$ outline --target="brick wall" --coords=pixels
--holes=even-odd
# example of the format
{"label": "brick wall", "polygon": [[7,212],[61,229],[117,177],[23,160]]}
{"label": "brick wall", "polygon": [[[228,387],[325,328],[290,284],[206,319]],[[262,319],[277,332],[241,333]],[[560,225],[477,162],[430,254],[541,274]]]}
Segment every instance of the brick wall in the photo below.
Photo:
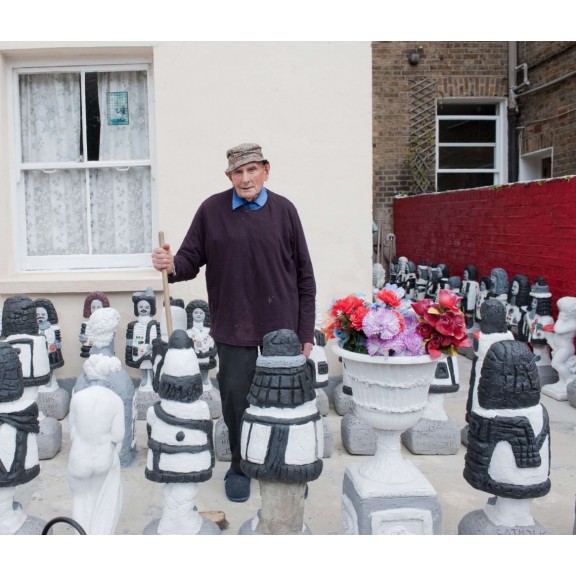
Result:
{"label": "brick wall", "polygon": [[517,99],[519,114],[518,121],[520,141],[520,154],[526,154],[553,147],[552,168],[552,176],[557,177],[576,174],[576,75],[548,87],[522,96],[523,92],[537,88],[554,81],[576,70],[576,42],[518,42],[518,64],[528,64],[528,77],[530,85],[519,90]]}
{"label": "brick wall", "polygon": [[[508,52],[507,42],[374,42],[372,46],[373,72],[373,209],[375,222],[381,224],[385,235],[394,229],[392,205],[394,196],[399,193],[412,194],[411,173],[407,165],[410,148],[411,127],[410,123],[411,85],[418,80],[428,82],[433,88],[430,98],[430,104],[435,110],[435,99],[449,97],[506,97],[508,88],[507,78]],[[421,61],[415,66],[409,64],[408,55],[417,51]],[[433,155],[427,160],[433,183],[435,160]]]}
{"label": "brick wall", "polygon": [[550,287],[554,305],[562,296],[576,296],[576,176],[544,181],[512,184],[498,187],[430,194],[394,199],[395,227],[397,255],[406,257],[417,264],[421,259],[448,264],[451,275],[462,276],[465,265],[472,264],[477,265],[479,277],[490,274],[492,268],[501,267],[507,271],[510,279],[517,274],[525,274],[533,281],[536,276],[543,276]]}

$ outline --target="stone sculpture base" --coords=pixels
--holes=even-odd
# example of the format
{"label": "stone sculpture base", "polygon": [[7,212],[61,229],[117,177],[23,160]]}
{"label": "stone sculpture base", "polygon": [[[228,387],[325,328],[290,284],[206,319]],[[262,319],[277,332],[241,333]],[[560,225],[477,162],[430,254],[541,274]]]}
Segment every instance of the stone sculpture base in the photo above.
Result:
{"label": "stone sculpture base", "polygon": [[461,442],[461,434],[457,424],[454,420],[435,420],[423,418],[415,425],[401,434],[401,438],[403,443],[412,454],[421,455],[452,455],[458,452]]}
{"label": "stone sculpture base", "polygon": [[[216,523],[206,518],[202,518],[202,524],[199,531],[194,535],[221,535],[222,533],[220,529]],[[162,534],[158,534],[157,530],[159,522],[159,518],[149,523],[145,528],[142,535],[164,535]]]}
{"label": "stone sculpture base", "polygon": [[558,401],[568,401],[568,397],[567,386],[560,383],[550,384],[546,385],[541,388],[541,393],[554,399]]}
{"label": "stone sculpture base", "polygon": [[69,393],[61,387],[49,388],[43,391],[41,386],[38,391],[37,402],[39,410],[43,412],[45,416],[61,420],[68,414],[70,405],[71,397]]}
{"label": "stone sculpture base", "polygon": [[353,399],[351,395],[345,394],[343,390],[344,384],[340,384],[335,387],[334,392],[334,406],[335,410],[338,415],[343,416],[353,411],[354,407],[354,403]]}
{"label": "stone sculpture base", "polygon": [[441,524],[442,516],[440,502],[432,485],[419,473],[413,482],[394,484],[376,483],[368,481],[361,474],[358,466],[353,464],[347,468],[344,478],[342,502],[342,516],[343,534],[348,535],[398,535],[405,534],[424,535],[441,534]]}
{"label": "stone sculpture base", "polygon": [[214,435],[214,446],[216,458],[220,461],[231,462],[231,452],[228,434],[228,429],[222,417],[215,422]]}
{"label": "stone sculpture base", "polygon": [[238,534],[287,535],[294,535],[303,534],[306,530],[304,519],[304,510],[306,483],[299,483],[289,484],[281,482],[259,481],[262,507],[255,518],[243,524]]}
{"label": "stone sculpture base", "polygon": [[373,455],[376,453],[377,441],[377,436],[375,431],[369,426],[354,412],[350,412],[343,417],[341,421],[341,437],[343,445],[347,452],[352,455]]}
{"label": "stone sculpture base", "polygon": [[42,531],[47,522],[46,521],[36,517],[28,516],[24,523],[20,528],[14,535],[30,535],[37,536],[42,534]]}
{"label": "stone sculpture base", "polygon": [[147,411],[149,407],[153,405],[160,400],[159,395],[153,390],[144,390],[138,389],[135,394],[135,402],[137,413],[137,420],[146,420]]}
{"label": "stone sculpture base", "polygon": [[[259,510],[255,517],[243,523],[238,532],[238,535],[263,535],[263,533],[259,531],[260,520],[261,510]],[[301,535],[312,535],[311,531],[307,524],[303,523],[301,532],[298,533]]]}
{"label": "stone sculpture base", "polygon": [[458,526],[458,535],[547,535],[552,534],[536,520],[534,526],[504,526],[495,524],[488,518],[483,510],[475,510],[465,515],[460,522]]}
{"label": "stone sculpture base", "polygon": [[569,381],[566,388],[567,392],[567,400],[571,406],[572,406],[576,408],[576,380],[574,380],[570,382]]}
{"label": "stone sculpture base", "polygon": [[469,442],[468,443],[468,438],[469,426],[467,423],[461,430],[460,437],[461,435],[461,441],[464,446],[467,447]]}
{"label": "stone sculpture base", "polygon": [[213,419],[220,418],[222,415],[222,405],[221,398],[219,390],[210,385],[209,389],[205,388],[200,399],[207,403],[210,411],[210,417]]}
{"label": "stone sculpture base", "polygon": [[327,395],[323,388],[315,388],[316,398],[316,406],[321,416],[327,416],[329,412],[329,400]]}
{"label": "stone sculpture base", "polygon": [[40,460],[50,459],[57,455],[61,449],[62,443],[62,424],[54,418],[45,416],[39,419],[40,432],[37,437],[38,451]]}
{"label": "stone sculpture base", "polygon": [[558,374],[554,368],[550,364],[540,365],[537,364],[539,377],[541,386],[544,386],[550,384],[554,384],[558,382],[559,378]]}
{"label": "stone sculpture base", "polygon": [[322,458],[331,458],[333,451],[333,433],[326,419],[322,417],[322,421],[324,436],[323,447],[324,447],[323,451]]}

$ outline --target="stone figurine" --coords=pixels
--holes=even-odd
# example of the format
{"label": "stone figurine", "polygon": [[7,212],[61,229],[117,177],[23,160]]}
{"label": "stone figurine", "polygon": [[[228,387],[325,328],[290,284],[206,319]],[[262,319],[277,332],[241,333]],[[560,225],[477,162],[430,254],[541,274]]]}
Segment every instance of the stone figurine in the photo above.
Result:
{"label": "stone figurine", "polygon": [[568,400],[567,391],[567,385],[572,376],[571,369],[568,361],[575,356],[574,338],[576,337],[576,297],[564,297],[557,300],[558,317],[555,323],[544,326],[543,333],[552,351],[551,367],[558,373],[558,382],[543,386],[542,393],[557,400],[564,401]]}
{"label": "stone figurine", "polygon": [[441,274],[440,281],[437,287],[436,296],[440,289],[450,289],[450,283],[449,285],[450,277],[450,273],[448,265],[442,263],[437,266],[440,268]]}
{"label": "stone figurine", "polygon": [[426,292],[427,288],[430,278],[430,271],[428,265],[426,261],[421,261],[417,268],[416,291],[416,300],[422,300],[426,298]]}
{"label": "stone figurine", "polygon": [[435,300],[439,290],[439,286],[441,282],[442,278],[443,271],[438,264],[430,264],[429,271],[429,278],[428,283],[426,289],[425,298],[429,298]]}
{"label": "stone figurine", "polygon": [[210,333],[211,323],[210,311],[206,300],[197,299],[190,301],[186,307],[187,319],[187,333],[194,343],[194,349],[198,360],[203,381],[203,390],[202,399],[209,405],[212,418],[219,418],[222,414],[222,404],[219,390],[214,387],[210,379],[209,371],[217,367],[217,350],[216,345]]}
{"label": "stone figurine", "polygon": [[464,268],[461,292],[462,298],[461,306],[466,318],[466,327],[468,330],[472,330],[475,322],[475,313],[478,295],[480,287],[479,287],[477,266],[469,264]]}
{"label": "stone figurine", "polygon": [[[166,353],[168,349],[168,343],[170,335],[168,331],[166,311],[164,306],[161,313],[160,328],[160,337],[153,341],[152,364],[153,362],[153,382],[154,402],[147,403],[146,411],[143,416],[140,413],[142,407],[138,406],[138,419],[146,419],[147,409],[160,399],[157,393],[161,371]],[[170,311],[173,331],[178,330],[187,330],[188,319],[183,300],[170,298]]]}
{"label": "stone figurine", "polygon": [[526,341],[525,337],[519,329],[523,321],[523,317],[530,302],[530,282],[528,276],[521,274],[517,274],[511,279],[506,306],[506,321],[509,329],[517,340]]}
{"label": "stone figurine", "polygon": [[502,268],[493,268],[490,273],[491,283],[491,289],[489,295],[490,298],[494,298],[500,301],[505,305],[508,297],[509,281],[507,272]]}
{"label": "stone figurine", "polygon": [[415,301],[417,296],[416,285],[417,280],[416,269],[416,264],[412,261],[408,261],[408,271],[406,275],[404,286],[406,293],[406,297],[410,300]]}
{"label": "stone figurine", "polygon": [[132,296],[134,307],[134,313],[138,320],[128,323],[126,335],[126,352],[125,361],[127,366],[140,369],[142,374],[140,387],[145,390],[151,390],[153,377],[152,362],[152,341],[159,336],[159,323],[152,318],[156,313],[156,300],[153,289],[149,288],[144,292],[135,292]]}
{"label": "stone figurine", "polygon": [[469,415],[469,443],[465,459],[464,477],[471,486],[492,495],[483,509],[467,514],[459,524],[458,533],[467,535],[482,534],[546,534],[547,530],[534,520],[529,507],[533,498],[545,496],[550,490],[550,460],[549,421],[546,409],[540,402],[540,384],[534,356],[526,344],[512,339],[492,343],[483,360],[476,388],[476,400]]}
{"label": "stone figurine", "polygon": [[372,279],[372,285],[375,292],[379,291],[385,284],[386,280],[386,273],[385,269],[382,264],[378,262],[373,262]]}
{"label": "stone figurine", "polygon": [[26,484],[38,476],[40,472],[37,438],[39,433],[38,410],[33,389],[25,386],[20,362],[18,349],[7,342],[0,342],[0,535],[25,534],[40,534],[44,523],[38,519],[28,516],[19,504],[14,501],[16,487]]}
{"label": "stone figurine", "polygon": [[49,299],[40,298],[35,300],[36,314],[38,325],[38,333],[46,338],[50,367],[50,381],[47,385],[39,387],[37,400],[40,410],[47,416],[61,420],[68,414],[70,403],[70,395],[68,391],[60,387],[54,371],[64,365],[62,350],[61,332],[55,307]]}
{"label": "stone figurine", "polygon": [[445,394],[458,392],[459,388],[459,374],[457,357],[443,354],[437,363],[433,380],[429,389],[428,401],[422,413],[420,420],[413,426],[402,433],[401,438],[404,445],[414,454],[441,455],[451,455],[457,453],[461,442],[461,433],[457,422],[449,417],[444,407]]}
{"label": "stone figurine", "polygon": [[[95,291],[87,295],[84,302],[83,313],[83,319],[88,320],[91,314],[98,308],[106,308],[110,306],[109,300],[105,292]],[[91,344],[89,343],[85,333],[86,326],[86,322],[82,322],[79,335],[79,339],[81,346],[80,356],[88,359],[90,350]]]}
{"label": "stone figurine", "polygon": [[492,282],[490,276],[483,276],[480,281],[479,286],[476,303],[475,316],[475,322],[480,323],[482,319],[481,316],[481,308],[483,303],[488,299],[492,286]]}
{"label": "stone figurine", "polygon": [[398,259],[398,266],[397,268],[395,284],[400,287],[404,288],[407,280],[407,276],[409,272],[408,265],[408,258],[404,256],[400,256]]}
{"label": "stone figurine", "polygon": [[551,356],[550,347],[544,331],[544,327],[554,323],[552,315],[552,296],[544,278],[538,276],[534,281],[530,295],[532,299],[530,307],[523,316],[522,322],[519,328],[525,340],[531,347],[537,357],[536,362],[539,373],[541,385],[553,384],[558,381],[558,374],[551,364]]}
{"label": "stone figurine", "polygon": [[149,408],[147,416],[148,452],[145,473],[147,479],[163,485],[164,499],[164,508],[160,519],[152,521],[144,530],[145,534],[181,535],[186,534],[221,534],[217,524],[201,516],[195,504],[199,483],[210,480],[215,462],[213,443],[213,425],[208,405],[200,399],[203,391],[202,378],[193,343],[184,330],[175,330],[170,337],[159,380],[158,391],[161,400]]}
{"label": "stone figurine", "polygon": [[398,271],[399,269],[399,257],[395,255],[396,256],[393,256],[390,262],[389,273],[389,283],[394,284],[396,283]]}
{"label": "stone figurine", "polygon": [[462,279],[458,276],[450,276],[448,280],[448,284],[447,288],[451,291],[459,295],[461,294],[462,288]]}
{"label": "stone figurine", "polygon": [[315,372],[314,384],[316,396],[316,406],[321,416],[324,435],[323,447],[324,446],[322,457],[325,458],[331,457],[333,448],[333,436],[331,428],[325,418],[329,412],[329,399],[324,389],[329,384],[329,368],[325,350],[326,342],[326,336],[320,329],[322,321],[322,316],[316,304],[316,321],[314,335],[314,345],[310,353],[309,358],[314,364]]}
{"label": "stone figurine", "polygon": [[[482,319],[479,332],[475,334],[473,342],[474,354],[470,376],[465,419],[468,424],[471,411],[478,405],[477,395],[477,391],[480,374],[485,356],[488,350],[493,343],[504,340],[512,340],[515,338],[508,329],[506,322],[506,312],[504,307],[495,299],[488,299],[482,304],[481,311],[481,315]],[[469,427],[467,423],[464,427],[461,432],[462,443],[466,446],[468,445],[468,433]]]}
{"label": "stone figurine", "polygon": [[299,534],[309,532],[304,523],[304,505],[306,485],[320,476],[323,467],[322,456],[323,432],[320,415],[316,407],[314,385],[314,368],[301,353],[299,338],[292,330],[281,329],[264,335],[262,353],[257,360],[255,376],[248,397],[249,406],[243,416],[241,439],[241,468],[245,475],[259,481],[262,500],[262,507],[257,516],[243,525],[239,534]]}
{"label": "stone figurine", "polygon": [[[137,458],[136,435],[136,420],[135,389],[131,377],[125,369],[121,368],[117,370],[109,370],[105,380],[107,388],[118,396],[122,402],[124,422],[124,435],[118,453],[121,467],[127,467],[133,464]],[[115,335],[120,319],[120,315],[116,309],[109,307],[96,309],[91,315],[86,326],[86,335],[91,343],[90,356],[110,358],[114,357],[114,343]],[[90,379],[84,370],[76,381],[73,391],[73,396],[85,389],[95,385],[101,385],[100,381],[94,378]]]}
{"label": "stone figurine", "polygon": [[[32,388],[29,392],[37,403],[39,387],[47,385],[50,381],[51,375],[50,361],[46,339],[43,335],[38,334],[38,327],[35,302],[27,296],[11,296],[4,302],[3,313],[3,326],[2,331],[6,341],[19,350],[19,355],[25,387]],[[57,419],[46,415],[39,408],[39,419],[40,432],[37,439],[40,460],[53,458],[60,451],[62,444],[62,425]]]}
{"label": "stone figurine", "polygon": [[114,534],[121,513],[123,494],[120,459],[119,455],[125,435],[124,403],[113,389],[114,383],[110,376],[121,371],[121,364],[118,358],[101,354],[91,354],[84,364],[83,370],[87,385],[76,390],[71,401],[69,422],[71,444],[67,469],[68,481],[72,495],[73,509],[72,516],[89,535],[107,535]]}
{"label": "stone figurine", "polygon": [[[151,387],[145,386],[141,386],[136,390],[135,397],[136,412],[138,420],[146,420],[149,407],[155,404],[160,398],[157,392],[159,379],[164,358],[167,351],[169,338],[166,309],[163,305],[160,317],[159,336],[152,341],[152,365],[153,379]],[[187,328],[187,318],[183,300],[170,298],[170,314],[172,321],[172,330],[180,329],[185,331]]]}

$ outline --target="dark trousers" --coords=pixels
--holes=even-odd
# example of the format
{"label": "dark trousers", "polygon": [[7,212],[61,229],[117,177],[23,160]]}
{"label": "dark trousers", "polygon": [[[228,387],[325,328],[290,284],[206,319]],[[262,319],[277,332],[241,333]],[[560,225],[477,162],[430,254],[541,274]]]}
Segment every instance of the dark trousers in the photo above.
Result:
{"label": "dark trousers", "polygon": [[258,352],[258,347],[233,346],[217,342],[219,368],[218,375],[218,381],[222,404],[223,418],[228,430],[231,453],[231,466],[236,473],[242,473],[240,467],[241,455],[240,451],[242,418],[245,410],[248,406],[247,397],[254,377]]}

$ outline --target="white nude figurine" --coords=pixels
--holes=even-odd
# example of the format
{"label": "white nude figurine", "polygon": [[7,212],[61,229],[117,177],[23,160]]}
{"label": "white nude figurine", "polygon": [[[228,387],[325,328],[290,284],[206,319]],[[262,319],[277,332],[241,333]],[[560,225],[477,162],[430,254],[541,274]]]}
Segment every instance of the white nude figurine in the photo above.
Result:
{"label": "white nude figurine", "polygon": [[121,449],[125,431],[123,402],[117,394],[109,389],[107,385],[110,374],[121,371],[121,362],[115,357],[100,355],[93,355],[84,363],[84,374],[91,385],[75,393],[72,398],[69,417],[71,446],[68,463],[67,473],[73,501],[73,517],[83,528],[87,534],[114,534],[122,506],[122,486],[119,453]]}

